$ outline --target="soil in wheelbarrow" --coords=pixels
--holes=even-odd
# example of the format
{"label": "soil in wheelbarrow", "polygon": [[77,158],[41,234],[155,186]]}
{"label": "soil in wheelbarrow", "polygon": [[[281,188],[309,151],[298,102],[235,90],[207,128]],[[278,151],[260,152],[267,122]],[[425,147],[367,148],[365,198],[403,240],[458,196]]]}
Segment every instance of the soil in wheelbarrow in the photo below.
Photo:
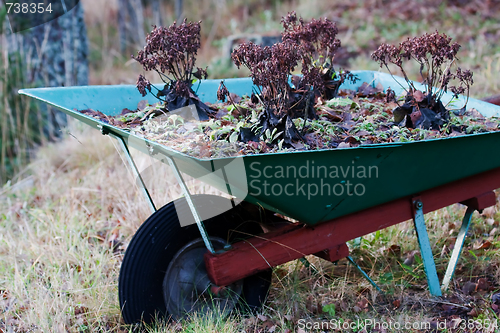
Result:
{"label": "soil in wheelbarrow", "polygon": [[[398,119],[397,111],[404,102],[404,98],[389,98],[381,86],[374,87],[364,82],[357,91],[347,90],[340,90],[338,97],[328,100],[317,99],[314,106],[317,115],[317,119],[306,119],[297,116],[293,121],[302,138],[287,145],[280,137],[281,133],[276,129],[263,131],[258,135],[259,116],[263,107],[254,96],[239,96],[232,93],[229,101],[211,104],[206,102],[212,112],[206,122],[194,119],[189,112],[171,112],[161,103],[150,105],[145,101],[141,101],[135,110],[124,109],[118,116],[108,116],[98,111],[87,109],[80,112],[145,138],[198,158],[215,158],[254,154],[325,149],[339,149],[381,143],[418,141],[438,138],[459,136],[500,130],[500,119],[496,117],[485,117],[474,109],[463,110],[452,104],[446,105],[450,118],[438,126],[432,126],[426,130],[423,126],[413,128],[406,126],[407,119]],[[425,96],[418,90],[414,96],[417,101],[422,101]]]}

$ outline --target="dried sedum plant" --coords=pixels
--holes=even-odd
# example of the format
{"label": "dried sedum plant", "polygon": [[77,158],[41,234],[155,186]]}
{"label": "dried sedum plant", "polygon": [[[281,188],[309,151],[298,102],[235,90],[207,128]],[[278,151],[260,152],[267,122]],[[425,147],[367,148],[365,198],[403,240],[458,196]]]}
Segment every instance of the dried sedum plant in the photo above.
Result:
{"label": "dried sedum plant", "polygon": [[[259,89],[258,97],[264,106],[264,111],[260,116],[259,126],[256,135],[269,130],[279,132],[273,137],[277,140],[282,139],[288,146],[294,141],[303,139],[291,119],[302,116],[306,119],[317,119],[314,107],[316,103],[316,96],[330,99],[337,96],[339,86],[347,77],[354,79],[348,72],[336,73],[332,66],[335,53],[341,45],[340,40],[336,38],[338,30],[334,23],[326,19],[314,19],[306,23],[293,12],[282,18],[283,29],[282,41],[270,47],[264,47],[251,43],[243,44],[232,53],[232,58],[237,67],[246,66],[250,71],[253,82]],[[293,87],[289,83],[292,73],[300,64],[302,77],[292,77]]]}
{"label": "dried sedum plant", "polygon": [[[425,34],[419,37],[409,38],[402,42],[398,46],[383,44],[372,54],[372,58],[379,63],[381,67],[385,66],[392,75],[389,64],[395,64],[402,73],[409,87],[402,86],[407,93],[404,105],[400,106],[394,110],[395,121],[411,128],[437,129],[449,121],[449,113],[441,101],[443,94],[449,90],[457,97],[461,94],[467,94],[466,105],[468,100],[470,87],[473,83],[472,72],[468,70],[462,70],[459,66],[455,73],[451,69],[457,60],[456,56],[460,48],[460,44],[451,42],[451,37],[437,32],[430,34]],[[404,68],[404,62],[415,61],[420,65],[420,74],[425,88],[424,92],[419,91],[409,79]],[[450,86],[451,80],[458,80],[459,86]],[[465,104],[460,112],[465,112]]]}
{"label": "dried sedum plant", "polygon": [[193,78],[206,79],[207,75],[206,69],[198,68],[194,71],[197,53],[200,46],[200,22],[189,22],[185,20],[179,25],[175,22],[168,27],[155,27],[146,38],[146,46],[133,58],[140,63],[145,71],[155,71],[166,85],[161,91],[155,87],[141,74],[137,81],[137,88],[144,97],[154,87],[157,91],[155,95],[159,100],[167,102],[167,106],[170,111],[193,104],[197,107],[199,119],[208,119],[208,115],[211,111],[206,105],[201,102],[192,89]]}

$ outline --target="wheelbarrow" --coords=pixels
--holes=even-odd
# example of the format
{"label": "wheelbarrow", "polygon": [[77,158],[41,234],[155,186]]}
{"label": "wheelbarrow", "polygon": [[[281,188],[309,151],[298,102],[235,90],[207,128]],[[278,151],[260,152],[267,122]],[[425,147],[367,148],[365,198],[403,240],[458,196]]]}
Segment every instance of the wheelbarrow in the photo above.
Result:
{"label": "wheelbarrow", "polygon": [[[71,116],[118,140],[142,188],[153,213],[139,228],[127,248],[120,271],[118,290],[122,314],[126,323],[147,322],[158,316],[182,317],[186,312],[216,309],[224,312],[239,307],[258,308],[265,299],[270,284],[272,267],[312,254],[333,262],[346,257],[352,261],[346,242],[370,233],[413,218],[431,296],[440,296],[450,282],[461,251],[473,212],[495,204],[495,189],[500,188],[500,154],[490,154],[492,148],[500,146],[500,132],[493,132],[412,142],[375,144],[343,149],[287,152],[220,158],[195,158],[78,112],[90,107],[107,115],[117,115],[123,108],[134,109],[142,98],[133,85],[27,89],[19,92],[55,106]],[[442,285],[439,281],[425,224],[424,214],[455,203],[468,205]],[[170,165],[182,189],[183,197],[157,209],[129,152],[131,146]],[[364,81],[374,86],[397,87],[392,76],[379,72],[357,71],[358,83],[344,83],[343,88],[354,89]],[[231,199],[215,196],[191,194],[185,185],[183,172],[226,193]],[[206,80],[200,83],[198,94],[204,102],[215,102],[219,80]],[[251,79],[225,79],[228,90],[240,95],[252,93]],[[470,98],[467,107],[474,108],[486,116],[500,116],[500,107]],[[156,102],[153,96],[148,96],[150,104]],[[451,94],[445,94],[443,101],[452,98]]]}

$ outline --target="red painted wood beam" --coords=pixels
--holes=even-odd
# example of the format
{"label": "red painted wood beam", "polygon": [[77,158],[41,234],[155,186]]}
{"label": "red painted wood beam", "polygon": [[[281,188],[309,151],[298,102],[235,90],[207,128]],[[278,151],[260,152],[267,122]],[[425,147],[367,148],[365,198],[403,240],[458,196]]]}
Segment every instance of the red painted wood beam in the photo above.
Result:
{"label": "red painted wood beam", "polygon": [[[315,253],[341,245],[350,240],[413,218],[412,195],[397,200],[312,226],[298,224],[286,227],[282,229],[233,244],[232,249],[226,252],[218,254],[206,253],[204,258],[209,278],[215,285],[224,286],[263,270]],[[477,201],[478,207],[482,207],[486,203],[491,203],[491,194],[484,194],[500,187],[500,168],[486,172],[415,194],[421,198],[424,213],[430,212],[455,203],[465,201],[474,198],[471,202]]]}
{"label": "red painted wood beam", "polygon": [[343,243],[343,244],[335,246],[331,248],[315,253],[313,254],[316,256],[331,262],[334,262],[346,257],[349,256],[349,249],[347,245],[348,244]]}
{"label": "red painted wood beam", "polygon": [[480,212],[484,209],[488,207],[492,206],[496,204],[496,197],[494,192],[492,191],[491,191],[467,200],[461,202],[461,204],[463,204]]}

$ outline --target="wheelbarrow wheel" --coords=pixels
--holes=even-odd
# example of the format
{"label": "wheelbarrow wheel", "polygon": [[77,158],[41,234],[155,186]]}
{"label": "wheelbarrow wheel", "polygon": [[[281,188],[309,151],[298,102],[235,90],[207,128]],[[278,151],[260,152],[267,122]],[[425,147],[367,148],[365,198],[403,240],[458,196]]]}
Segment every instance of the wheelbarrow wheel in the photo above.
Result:
{"label": "wheelbarrow wheel", "polygon": [[[237,307],[244,310],[260,308],[267,294],[270,284],[272,272],[268,270],[244,279],[224,288],[210,285],[203,262],[203,255],[206,249],[185,199],[181,198],[166,205],[151,215],[141,226],[133,237],[127,249],[121,266],[118,285],[120,305],[125,323],[130,324],[142,322],[148,323],[156,318],[169,317],[177,319],[191,311],[221,310],[225,314]],[[220,249],[226,245],[262,232],[260,225],[255,221],[249,221],[245,210],[241,204],[217,216],[214,210],[220,207],[227,207],[229,200],[221,197],[208,195],[195,195],[193,200],[204,222],[205,227],[215,248]],[[186,215],[193,223],[181,228],[179,217],[185,221]],[[214,217],[206,219],[207,214]]]}

